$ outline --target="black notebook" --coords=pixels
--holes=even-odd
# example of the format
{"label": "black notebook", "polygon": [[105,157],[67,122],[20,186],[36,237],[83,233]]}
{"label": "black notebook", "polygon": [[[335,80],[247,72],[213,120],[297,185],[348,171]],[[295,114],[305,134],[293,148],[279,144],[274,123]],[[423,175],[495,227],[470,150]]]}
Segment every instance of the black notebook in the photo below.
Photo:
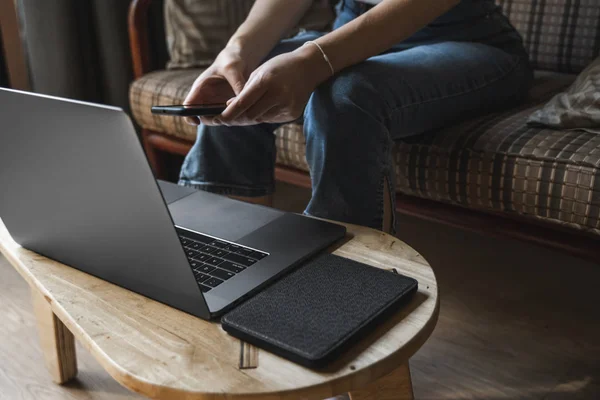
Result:
{"label": "black notebook", "polygon": [[313,368],[323,367],[335,359],[348,347],[373,329],[388,316],[394,314],[417,290],[417,280],[330,254],[325,254],[311,260],[230,312],[222,318],[222,325],[225,331],[240,339],[302,365]]}

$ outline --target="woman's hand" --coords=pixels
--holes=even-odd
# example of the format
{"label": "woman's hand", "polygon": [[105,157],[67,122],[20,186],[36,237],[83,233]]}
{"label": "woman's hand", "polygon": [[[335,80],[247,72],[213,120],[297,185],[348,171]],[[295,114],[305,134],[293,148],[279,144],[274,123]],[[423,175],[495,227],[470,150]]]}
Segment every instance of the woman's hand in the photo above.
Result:
{"label": "woman's hand", "polygon": [[330,69],[317,47],[309,44],[293,52],[280,55],[266,62],[252,73],[248,81],[236,98],[230,101],[227,109],[219,116],[213,119],[212,124],[238,125],[253,125],[265,122],[272,123],[283,123],[293,121],[301,116],[310,97],[316,86],[330,76]]}
{"label": "woman's hand", "polygon": [[[214,104],[225,103],[241,92],[245,85],[249,74],[247,65],[239,48],[233,46],[229,46],[220,53],[212,65],[199,76],[195,81],[189,93],[184,101],[184,105],[207,104]],[[186,121],[191,124],[197,125],[201,122],[207,125],[213,125],[212,118],[208,117],[186,117]]]}

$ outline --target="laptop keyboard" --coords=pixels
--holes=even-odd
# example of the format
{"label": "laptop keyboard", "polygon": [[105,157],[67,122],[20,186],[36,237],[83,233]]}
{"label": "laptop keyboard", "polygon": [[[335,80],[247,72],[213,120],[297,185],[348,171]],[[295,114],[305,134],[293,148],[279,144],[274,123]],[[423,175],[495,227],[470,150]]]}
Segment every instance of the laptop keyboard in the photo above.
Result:
{"label": "laptop keyboard", "polygon": [[248,248],[240,245],[227,242],[196,233],[188,235],[178,230],[179,237],[183,246],[197,281],[202,292],[207,292],[221,284],[252,265],[268,256],[268,253]]}

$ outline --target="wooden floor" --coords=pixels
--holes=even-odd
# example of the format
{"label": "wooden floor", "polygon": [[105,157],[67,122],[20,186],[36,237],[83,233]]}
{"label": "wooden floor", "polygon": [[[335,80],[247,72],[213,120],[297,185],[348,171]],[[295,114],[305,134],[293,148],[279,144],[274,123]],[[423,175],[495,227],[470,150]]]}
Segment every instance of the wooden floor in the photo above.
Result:
{"label": "wooden floor", "polygon": [[[600,265],[590,264],[559,253],[513,241],[492,239],[410,218],[401,218],[399,222],[400,237],[421,252],[429,261],[436,272],[441,290],[441,314],[438,326],[431,339],[411,360],[416,399],[600,399]],[[0,255],[0,314],[3,318],[0,328],[0,399],[14,400],[21,399],[124,399],[139,398],[112,380],[84,349],[78,347],[80,372],[77,381],[63,387],[54,385],[45,370],[41,359],[27,285]],[[302,207],[308,197],[308,192],[283,186],[275,202],[281,208],[296,210]]]}

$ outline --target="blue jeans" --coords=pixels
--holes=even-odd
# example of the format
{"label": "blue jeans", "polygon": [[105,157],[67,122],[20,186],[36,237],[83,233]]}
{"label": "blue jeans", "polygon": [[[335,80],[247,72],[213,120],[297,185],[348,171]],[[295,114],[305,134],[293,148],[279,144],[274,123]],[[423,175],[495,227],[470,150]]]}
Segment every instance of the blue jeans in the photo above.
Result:
{"label": "blue jeans", "polygon": [[[382,54],[345,69],[316,88],[307,104],[304,114],[304,133],[306,141],[306,156],[312,178],[312,198],[304,212],[309,215],[382,229],[385,185],[390,193],[394,193],[394,171],[391,152],[394,141],[444,127],[462,120],[515,105],[526,96],[532,75],[520,37],[491,0],[463,0],[459,5],[411,37]],[[196,143],[184,161],[179,184],[222,194],[242,196],[264,196],[274,191],[274,167],[276,152],[274,132],[277,124],[261,124],[247,127],[200,126]],[[334,28],[341,26],[370,8],[353,0],[345,0],[338,7],[338,15]],[[296,49],[308,40],[313,40],[324,33],[306,32],[279,44],[269,57]]]}

